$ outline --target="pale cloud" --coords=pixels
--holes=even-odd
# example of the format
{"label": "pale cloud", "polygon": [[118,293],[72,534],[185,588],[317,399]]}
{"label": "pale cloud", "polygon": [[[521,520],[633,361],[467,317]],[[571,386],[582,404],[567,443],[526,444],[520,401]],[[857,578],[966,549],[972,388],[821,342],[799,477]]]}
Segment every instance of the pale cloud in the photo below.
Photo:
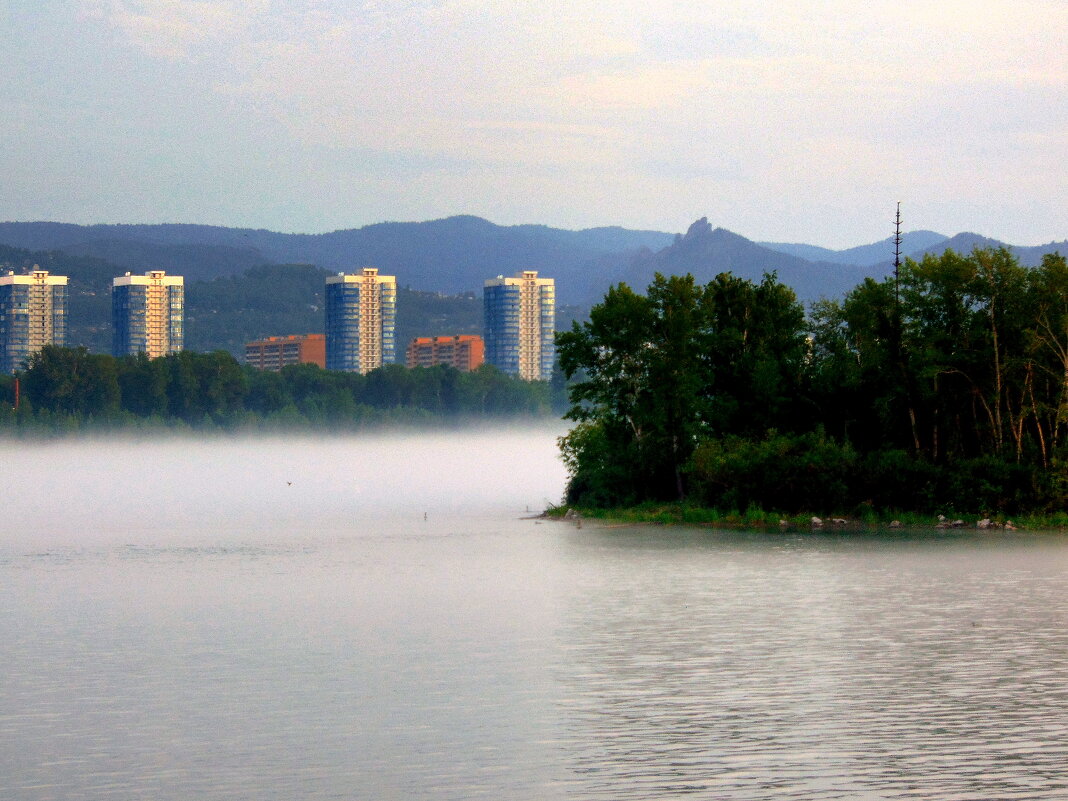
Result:
{"label": "pale cloud", "polygon": [[[662,111],[701,96],[733,96],[737,102],[766,102],[782,95],[847,98],[865,94],[897,94],[976,81],[1057,87],[1068,76],[1061,32],[1068,23],[1068,9],[1052,3],[871,3],[859,11],[854,2],[727,3],[620,3],[606,16],[601,5],[583,0],[526,6],[492,1],[443,2],[291,3],[158,0],[98,0],[96,5],[131,44],[167,58],[187,57],[199,47],[213,47],[223,69],[220,90],[292,101],[292,114],[303,114],[315,97],[343,101],[357,113],[398,104],[409,111],[409,124],[418,124],[420,106],[434,123],[442,110],[479,115],[488,107],[514,107],[530,115],[617,113],[621,110]],[[687,58],[660,56],[649,29],[692,40]]]}
{"label": "pale cloud", "polygon": [[139,0],[81,0],[82,13],[105,21],[123,35],[130,44],[152,55],[172,60],[177,60],[190,57],[198,47],[212,43],[224,43],[243,33],[252,18],[268,8],[265,0]]}
{"label": "pale cloud", "polygon": [[[389,174],[389,164],[403,162],[422,174],[417,189],[425,199],[440,191],[440,204],[474,195],[480,185],[494,201],[507,187],[514,205],[536,219],[539,192],[552,193],[557,210],[568,196],[607,205],[585,212],[616,222],[615,205],[632,213],[641,203],[621,200],[630,191],[663,205],[692,206],[693,215],[739,207],[778,204],[780,196],[823,199],[829,208],[837,197],[892,191],[896,183],[943,195],[973,184],[1001,187],[995,180],[972,181],[977,166],[1027,176],[1044,193],[1066,188],[1061,165],[1068,104],[1068,4],[1058,0],[967,2],[764,0],[619,0],[609,6],[590,0],[420,0],[79,0],[83,15],[124,51],[183,75],[189,89],[278,136],[279,147],[338,155],[365,166],[368,185],[400,204],[413,179]],[[653,199],[674,187],[686,197]],[[329,173],[329,165],[319,163],[310,173]],[[578,176],[568,191],[566,175]]]}
{"label": "pale cloud", "polygon": [[547,109],[555,107],[559,112],[576,106],[605,111],[619,110],[666,111],[696,97],[703,90],[709,86],[708,67],[702,64],[678,64],[674,65],[656,65],[623,71],[605,72],[588,72],[564,77],[550,86],[537,88],[533,91]]}

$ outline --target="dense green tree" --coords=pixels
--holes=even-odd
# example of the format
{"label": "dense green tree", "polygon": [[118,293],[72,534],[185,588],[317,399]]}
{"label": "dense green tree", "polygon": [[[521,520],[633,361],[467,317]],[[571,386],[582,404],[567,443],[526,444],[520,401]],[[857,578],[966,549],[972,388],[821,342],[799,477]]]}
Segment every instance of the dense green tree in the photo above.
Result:
{"label": "dense green tree", "polygon": [[295,408],[285,376],[280,372],[250,369],[246,371],[249,384],[248,393],[246,397],[246,410],[265,417],[278,412],[288,407]]}
{"label": "dense green tree", "polygon": [[182,352],[166,357],[163,362],[168,374],[167,394],[168,398],[168,409],[170,416],[192,423],[198,423],[204,418],[200,411],[200,389],[192,352]]}
{"label": "dense green tree", "polygon": [[18,415],[14,414],[14,377],[0,377],[0,426],[77,427],[90,417],[119,423],[141,418],[199,426],[278,425],[330,427],[488,417],[545,416],[550,411],[549,382],[526,382],[487,365],[469,374],[444,366],[412,369],[390,364],[364,375],[322,369],[312,364],[291,365],[274,374],[241,365],[226,351],[207,353],[184,351],[153,360],[142,354],[120,358],[91,355],[83,348],[68,349],[50,346],[34,357],[28,370],[19,376],[25,385]]}
{"label": "dense green tree", "polygon": [[442,365],[426,368],[418,367],[410,371],[413,381],[411,403],[419,408],[436,413],[453,414],[459,410],[458,386],[461,374],[456,369]]}
{"label": "dense green tree", "polygon": [[703,351],[703,387],[712,404],[706,411],[709,433],[758,436],[773,428],[781,429],[802,426],[811,418],[804,391],[804,367],[810,354],[804,310],[791,289],[780,283],[774,275],[765,275],[759,284],[722,273],[706,287],[705,292],[709,312],[708,335],[701,343]]}
{"label": "dense green tree", "polygon": [[827,430],[848,439],[861,450],[892,446],[937,463],[989,455],[1022,461],[1034,447],[1048,460],[1056,426],[1038,399],[1049,396],[1048,380],[1057,372],[1057,341],[1062,341],[1064,290],[1057,268],[1064,260],[1050,256],[1043,267],[1028,271],[1004,249],[961,255],[951,251],[902,265],[899,285],[890,279],[880,283],[869,279],[837,303],[823,303],[814,308],[812,384]]}
{"label": "dense green tree", "polygon": [[63,414],[78,414],[86,416],[108,416],[118,411],[120,395],[116,362],[110,357],[91,354],[84,348],[68,348],[48,345],[30,357],[27,368],[21,375],[24,390],[36,409]]}
{"label": "dense green tree", "polygon": [[149,359],[146,354],[140,353],[135,356],[127,356],[118,360],[117,364],[119,385],[123,409],[139,417],[165,417],[168,412],[168,399],[167,390],[169,375],[166,361],[159,359]]}
{"label": "dense green tree", "polygon": [[821,430],[797,435],[786,435],[773,432],[764,437],[725,436],[703,440],[695,451],[692,470],[701,503],[726,510],[744,511],[751,506],[762,506],[775,499],[775,508],[790,512],[832,510],[855,496],[858,456],[852,448],[824,435]]}
{"label": "dense green tree", "polygon": [[1029,402],[1034,415],[1033,426],[1043,464],[1048,467],[1050,460],[1057,457],[1065,446],[1068,427],[1068,260],[1057,254],[1045,256],[1040,267],[1029,273],[1028,308],[1033,310],[1033,321],[1027,333],[1027,353],[1030,359],[1027,366],[1025,407]]}
{"label": "dense green tree", "polygon": [[820,420],[826,431],[863,449],[889,442],[915,451],[915,431],[914,382],[900,344],[895,287],[892,282],[878,282],[867,278],[840,302],[823,301],[814,305],[811,317],[812,351],[807,370],[813,399],[821,412]]}
{"label": "dense green tree", "polygon": [[769,275],[758,285],[723,273],[705,287],[696,284],[692,276],[672,277],[656,276],[646,295],[639,295],[624,284],[612,287],[587,321],[557,336],[561,368],[567,377],[582,377],[569,388],[572,405],[565,416],[583,424],[562,441],[566,462],[575,469],[568,496],[579,501],[587,487],[603,487],[606,482],[589,472],[626,470],[634,478],[619,488],[619,499],[638,500],[686,496],[685,470],[698,439],[727,431],[759,432],[796,409],[806,348],[803,311],[790,290]]}
{"label": "dense green tree", "polygon": [[1007,450],[1011,421],[1016,416],[1010,386],[1023,354],[1026,307],[1026,271],[1003,249],[962,256],[950,251],[938,257],[929,256],[919,263],[907,262],[903,275],[901,315],[904,347],[913,355],[913,370],[920,393],[918,435],[919,450],[935,462],[960,456],[1001,455]]}
{"label": "dense green tree", "polygon": [[769,275],[758,285],[724,273],[702,288],[688,278],[657,278],[644,297],[622,285],[612,288],[585,323],[558,337],[562,369],[574,379],[568,416],[579,424],[560,442],[569,473],[568,500],[607,506],[689,495],[700,502],[741,509],[751,504],[791,510],[852,511],[865,509],[972,510],[1011,512],[1063,506],[1068,496],[1068,266],[1060,255],[1047,256],[1040,267],[1024,268],[1003,248],[962,255],[951,251],[902,264],[898,277],[864,281],[841,300],[816,303],[807,322],[791,292]]}
{"label": "dense green tree", "polygon": [[203,412],[217,421],[227,419],[239,413],[244,407],[244,400],[248,390],[248,380],[246,374],[233,356],[225,351],[216,351],[197,355],[198,378],[200,386]]}
{"label": "dense green tree", "polygon": [[639,295],[623,284],[610,288],[603,302],[593,307],[588,321],[573,323],[572,330],[558,335],[557,342],[561,368],[569,379],[581,372],[583,379],[572,385],[570,394],[572,405],[565,417],[586,424],[563,441],[565,458],[580,474],[568,492],[575,500],[586,483],[604,483],[581,473],[602,468],[606,458],[632,475],[628,488],[620,487],[621,497],[682,497],[685,492],[680,472],[692,449],[693,437],[702,420],[700,389],[700,342],[707,332],[704,291],[689,277],[668,279],[658,274],[647,296]]}

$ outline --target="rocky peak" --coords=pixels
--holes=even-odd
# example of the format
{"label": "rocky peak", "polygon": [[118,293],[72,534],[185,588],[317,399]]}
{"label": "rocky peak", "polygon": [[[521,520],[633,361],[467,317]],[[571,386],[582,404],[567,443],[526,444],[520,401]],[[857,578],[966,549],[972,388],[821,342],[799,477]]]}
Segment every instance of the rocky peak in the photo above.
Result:
{"label": "rocky peak", "polygon": [[712,227],[707,218],[703,217],[692,223],[683,238],[685,241],[699,238],[706,236],[712,232]]}

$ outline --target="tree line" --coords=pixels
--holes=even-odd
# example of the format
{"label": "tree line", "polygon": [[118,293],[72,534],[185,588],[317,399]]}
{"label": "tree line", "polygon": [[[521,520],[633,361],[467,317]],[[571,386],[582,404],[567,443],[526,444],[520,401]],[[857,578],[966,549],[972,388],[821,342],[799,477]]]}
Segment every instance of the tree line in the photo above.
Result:
{"label": "tree line", "polygon": [[678,499],[723,509],[765,508],[785,511],[840,512],[878,510],[1018,512],[1062,508],[1068,499],[1068,271],[1064,257],[1049,254],[1037,268],[1025,268],[1006,249],[951,252],[904,263],[896,277],[866,280],[840,300],[821,300],[806,314],[791,290],[769,274],[758,284],[724,273],[703,287],[690,276],[657,276],[643,296],[623,284],[612,287],[587,321],[558,336],[559,364],[572,383],[567,417],[578,423],[560,443],[570,473],[568,502],[605,507]]}
{"label": "tree line", "polygon": [[413,423],[480,418],[513,418],[549,415],[552,400],[548,382],[524,382],[487,365],[467,374],[446,366],[409,369],[400,365],[388,365],[365,374],[329,371],[310,364],[290,365],[275,373],[241,365],[225,350],[208,353],[185,351],[152,360],[143,355],[119,357],[90,353],[87,349],[48,346],[32,356],[25,370],[13,376],[0,376],[0,428],[34,431],[73,430],[89,427],[164,425],[231,428],[312,427],[348,428],[387,423]]}

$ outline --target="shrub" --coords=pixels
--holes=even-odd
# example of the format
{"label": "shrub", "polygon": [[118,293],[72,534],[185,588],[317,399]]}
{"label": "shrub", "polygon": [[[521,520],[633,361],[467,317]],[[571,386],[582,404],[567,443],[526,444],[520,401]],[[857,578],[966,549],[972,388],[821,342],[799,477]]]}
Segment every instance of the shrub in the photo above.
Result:
{"label": "shrub", "polygon": [[694,495],[707,505],[735,509],[772,508],[792,511],[837,511],[854,505],[853,484],[857,457],[851,447],[834,442],[819,432],[796,435],[781,435],[773,432],[761,440],[730,438],[706,441],[698,446],[691,462],[689,474]]}

